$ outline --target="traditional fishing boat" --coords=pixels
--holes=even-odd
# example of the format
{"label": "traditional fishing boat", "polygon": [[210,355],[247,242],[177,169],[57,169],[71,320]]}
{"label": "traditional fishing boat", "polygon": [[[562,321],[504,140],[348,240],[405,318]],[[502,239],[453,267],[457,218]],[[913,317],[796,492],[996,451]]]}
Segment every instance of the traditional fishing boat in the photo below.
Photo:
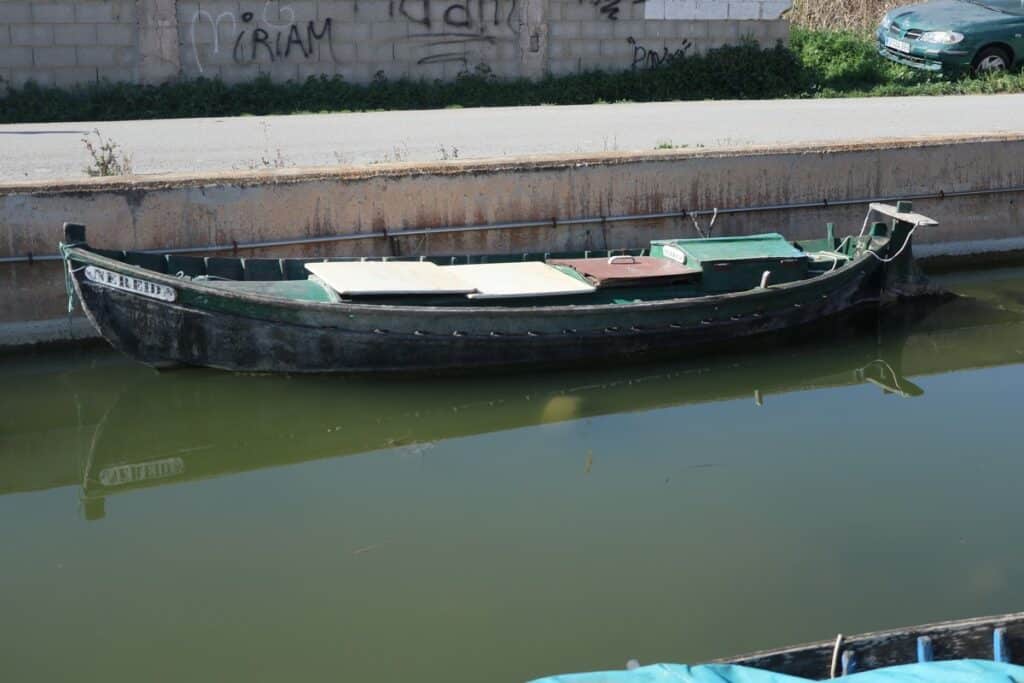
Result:
{"label": "traditional fishing boat", "polygon": [[89,319],[114,347],[152,367],[205,366],[237,371],[282,372],[389,372],[466,371],[478,368],[611,362],[713,348],[773,335],[803,334],[808,326],[876,307],[884,300],[921,293],[925,281],[913,259],[912,238],[917,227],[938,224],[903,202],[896,205],[870,204],[869,212],[889,217],[891,223],[865,221],[859,234],[837,239],[830,224],[825,238],[791,243],[776,233],[739,237],[656,240],[648,248],[557,254],[290,259],[210,257],[93,248],[86,243],[85,226],[67,223],[60,248],[66,264],[69,297],[77,294]]}
{"label": "traditional fishing boat", "polygon": [[560,675],[537,679],[534,683],[793,683],[851,676],[858,683],[917,683],[923,681],[938,683],[1002,683],[1024,680],[1024,612],[945,622],[846,637],[776,650],[759,652],[696,666],[661,664],[641,667],[631,660],[626,670]]}

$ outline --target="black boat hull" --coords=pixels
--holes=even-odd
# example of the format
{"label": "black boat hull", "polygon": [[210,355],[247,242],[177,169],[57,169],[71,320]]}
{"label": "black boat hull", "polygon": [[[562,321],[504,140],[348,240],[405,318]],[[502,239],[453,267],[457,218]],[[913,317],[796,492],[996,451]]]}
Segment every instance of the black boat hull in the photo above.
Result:
{"label": "black boat hull", "polygon": [[[877,307],[881,294],[881,263],[866,258],[844,269],[808,281],[736,294],[648,303],[600,306],[557,306],[538,308],[477,308],[391,307],[338,303],[298,303],[227,292],[121,264],[84,251],[82,263],[72,254],[76,290],[88,315],[99,331],[115,348],[151,366],[197,365],[236,371],[304,373],[317,372],[464,372],[476,369],[611,363],[702,352],[764,339],[806,334],[807,328],[841,320],[849,314]],[[176,288],[182,296],[172,303],[101,285],[84,277],[82,265],[88,263]]]}

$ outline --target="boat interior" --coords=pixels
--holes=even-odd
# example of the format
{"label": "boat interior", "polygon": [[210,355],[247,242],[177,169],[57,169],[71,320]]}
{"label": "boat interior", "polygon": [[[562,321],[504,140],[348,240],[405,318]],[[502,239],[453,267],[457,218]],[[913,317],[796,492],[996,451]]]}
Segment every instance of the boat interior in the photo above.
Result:
{"label": "boat interior", "polygon": [[866,235],[836,240],[831,223],[825,238],[791,243],[778,233],[731,237],[655,240],[647,248],[584,251],[564,253],[541,252],[491,255],[273,258],[231,257],[94,249],[90,251],[136,266],[238,293],[312,302],[357,302],[384,305],[477,306],[517,306],[630,303],[742,291],[812,278],[845,267],[877,237],[886,236],[885,223],[875,223]]}

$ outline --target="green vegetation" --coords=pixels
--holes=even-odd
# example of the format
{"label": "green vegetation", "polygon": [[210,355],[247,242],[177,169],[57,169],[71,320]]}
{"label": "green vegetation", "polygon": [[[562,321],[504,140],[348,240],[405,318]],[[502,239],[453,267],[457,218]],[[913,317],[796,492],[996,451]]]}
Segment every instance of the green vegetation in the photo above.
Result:
{"label": "green vegetation", "polygon": [[793,25],[806,29],[819,30],[845,30],[870,31],[877,25],[883,13],[897,6],[909,4],[908,0],[794,0],[792,8],[788,15]]}
{"label": "green vegetation", "polygon": [[0,101],[0,122],[26,122],[100,120],[280,114],[307,112],[560,104],[586,104],[600,102],[855,96],[876,95],[987,93],[1024,91],[1024,76],[1017,72],[975,79],[964,76],[952,78],[916,71],[880,59],[870,38],[858,32],[812,31],[794,27],[789,47],[760,48],[751,42],[672,60],[660,68],[619,72],[590,72],[542,79],[538,82],[496,79],[485,67],[446,83],[378,78],[368,85],[351,84],[339,78],[312,78],[306,81],[276,84],[267,79],[232,86],[211,79],[154,86],[103,83],[66,90],[29,85],[9,92]]}
{"label": "green vegetation", "polygon": [[[674,149],[680,149],[689,148],[690,144],[675,144],[670,140],[659,140],[653,149],[659,150]],[[704,144],[696,144],[695,148],[703,148]]]}
{"label": "green vegetation", "polygon": [[851,31],[815,31],[793,28],[791,35],[790,47],[800,63],[804,80],[804,95],[823,97],[920,95],[1020,92],[1024,91],[1024,75],[1017,71],[974,78],[965,73],[953,77],[909,68],[892,62],[877,55],[873,36]]}
{"label": "green vegetation", "polygon": [[80,139],[91,159],[91,163],[83,169],[88,176],[98,177],[131,175],[132,169],[131,157],[123,152],[117,143],[103,136],[98,130],[94,129],[91,134]]}

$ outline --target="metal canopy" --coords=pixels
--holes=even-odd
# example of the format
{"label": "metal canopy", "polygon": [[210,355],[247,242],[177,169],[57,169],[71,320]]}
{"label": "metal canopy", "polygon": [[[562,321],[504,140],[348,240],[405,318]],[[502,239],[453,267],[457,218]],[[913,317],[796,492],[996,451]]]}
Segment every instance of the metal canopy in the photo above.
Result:
{"label": "metal canopy", "polygon": [[895,206],[881,203],[872,203],[869,205],[871,211],[887,216],[896,220],[919,226],[931,226],[938,225],[938,221],[920,214],[911,212],[900,212]]}

